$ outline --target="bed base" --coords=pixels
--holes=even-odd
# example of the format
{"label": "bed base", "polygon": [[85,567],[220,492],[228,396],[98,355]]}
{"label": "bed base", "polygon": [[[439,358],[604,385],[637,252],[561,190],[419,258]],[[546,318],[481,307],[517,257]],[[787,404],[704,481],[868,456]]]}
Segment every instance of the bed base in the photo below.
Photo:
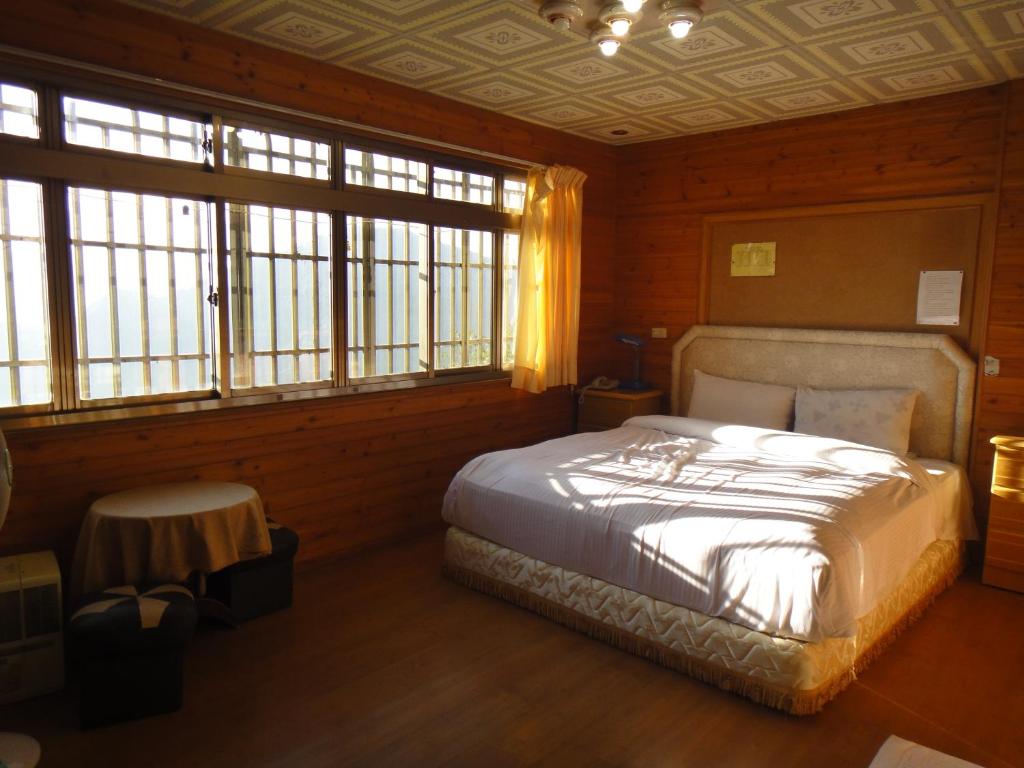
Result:
{"label": "bed base", "polygon": [[458,583],[505,600],[606,643],[767,706],[800,716],[816,713],[847,686],[960,575],[964,562],[962,542],[935,541],[922,555],[906,577],[888,597],[858,623],[858,635],[850,638],[833,638],[817,643],[775,637],[668,603],[526,556],[452,526],[446,536],[443,572]]}

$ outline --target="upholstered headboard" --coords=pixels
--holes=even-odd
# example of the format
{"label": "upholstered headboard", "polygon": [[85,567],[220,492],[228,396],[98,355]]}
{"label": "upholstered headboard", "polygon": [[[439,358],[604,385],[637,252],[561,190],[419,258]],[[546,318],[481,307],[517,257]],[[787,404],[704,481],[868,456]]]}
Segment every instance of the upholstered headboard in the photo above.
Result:
{"label": "upholstered headboard", "polygon": [[965,352],[947,336],[938,334],[898,333],[724,326],[694,326],[673,345],[672,414],[686,414],[692,387],[694,369],[729,378],[793,386],[802,385],[826,388],[914,388],[920,392],[911,424],[910,450],[918,456],[943,459],[966,465],[969,449],[975,375],[975,364]]}

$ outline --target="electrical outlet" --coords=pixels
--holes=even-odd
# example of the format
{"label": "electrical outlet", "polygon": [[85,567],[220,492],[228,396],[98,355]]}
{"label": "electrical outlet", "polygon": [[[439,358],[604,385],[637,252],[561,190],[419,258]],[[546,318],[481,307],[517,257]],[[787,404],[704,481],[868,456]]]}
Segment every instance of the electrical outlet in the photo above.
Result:
{"label": "electrical outlet", "polygon": [[1000,359],[990,356],[985,356],[984,361],[984,375],[989,376],[998,376],[1000,371]]}
{"label": "electrical outlet", "polygon": [[651,338],[663,339],[667,337],[667,329],[663,327],[655,327],[651,329]]}

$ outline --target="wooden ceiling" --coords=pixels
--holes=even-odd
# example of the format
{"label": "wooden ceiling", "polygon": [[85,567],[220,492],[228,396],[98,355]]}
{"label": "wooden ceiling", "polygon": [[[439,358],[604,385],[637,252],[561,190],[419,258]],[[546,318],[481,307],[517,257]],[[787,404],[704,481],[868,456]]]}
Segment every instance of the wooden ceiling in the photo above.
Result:
{"label": "wooden ceiling", "polygon": [[[707,0],[704,21],[684,40],[673,40],[657,22],[658,0],[648,0],[642,23],[616,56],[606,59],[587,40],[586,23],[569,32],[554,28],[538,16],[539,0],[125,0],[131,4],[522,119],[610,143],[628,143],[705,132],[971,88],[1024,76],[1024,3],[1019,0]],[[583,0],[583,5],[596,14],[604,0]]]}

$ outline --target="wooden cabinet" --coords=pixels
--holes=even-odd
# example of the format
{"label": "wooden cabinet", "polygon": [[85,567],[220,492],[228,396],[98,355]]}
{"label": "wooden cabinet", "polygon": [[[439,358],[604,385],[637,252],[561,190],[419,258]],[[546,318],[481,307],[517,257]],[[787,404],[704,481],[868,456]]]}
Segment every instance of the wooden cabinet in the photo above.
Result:
{"label": "wooden cabinet", "polygon": [[1024,438],[999,436],[991,439],[996,448],[994,463],[983,575],[984,583],[1024,593]]}
{"label": "wooden cabinet", "polygon": [[609,390],[605,391],[589,389],[584,393],[578,405],[577,420],[577,432],[598,431],[618,427],[627,419],[634,416],[660,413],[662,390],[651,390],[639,392],[622,390]]}

